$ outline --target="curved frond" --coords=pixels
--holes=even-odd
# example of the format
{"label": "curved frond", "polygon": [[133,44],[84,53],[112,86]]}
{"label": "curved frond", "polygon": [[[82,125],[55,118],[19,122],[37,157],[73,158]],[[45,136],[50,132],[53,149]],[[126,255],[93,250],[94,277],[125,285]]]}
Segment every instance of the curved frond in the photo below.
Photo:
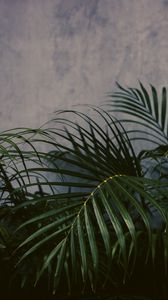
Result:
{"label": "curved frond", "polygon": [[[151,89],[150,94],[140,81],[140,89],[134,88],[123,88],[121,85],[117,84],[119,90],[110,95],[111,100],[107,101],[108,111],[111,112],[117,112],[127,114],[132,118],[126,118],[121,122],[129,122],[129,123],[133,122],[134,126],[137,125],[142,127],[142,136],[147,140],[149,135],[150,140],[150,133],[155,134],[154,142],[159,144],[161,138],[163,143],[167,144],[168,138],[168,126],[167,113],[168,115],[167,106],[167,91],[165,87],[162,88],[162,93],[160,98],[155,87],[151,85]],[[145,134],[143,127],[144,128],[148,129]],[[140,131],[140,127],[138,127],[137,130]],[[136,127],[135,130],[136,133]],[[152,140],[149,141],[152,142]]]}
{"label": "curved frond", "polygon": [[[125,275],[132,266],[130,256],[134,262],[138,256],[137,245],[139,241],[139,232],[143,230],[146,235],[148,243],[146,257],[150,248],[155,257],[155,243],[151,225],[152,219],[152,210],[157,210],[161,217],[164,225],[167,221],[166,211],[162,207],[158,205],[154,194],[148,192],[148,188],[152,189],[156,189],[156,182],[135,177],[121,176],[114,176],[108,178],[98,185],[80,205],[67,207],[61,209],[61,219],[57,218],[57,212],[52,209],[46,216],[46,220],[55,215],[52,222],[50,221],[48,225],[43,225],[29,236],[19,247],[24,250],[22,256],[21,261],[25,259],[46,245],[48,249],[47,258],[41,268],[38,279],[49,267],[52,268],[54,292],[56,290],[60,282],[66,278],[65,273],[66,267],[70,271],[71,277],[67,279],[73,287],[75,278],[81,278],[84,287],[90,281],[90,286],[94,286],[96,280],[101,278],[101,264],[106,261],[107,273],[109,264],[111,266],[110,273],[113,269],[113,260],[117,255],[122,266]],[[43,213],[22,225],[23,228],[44,219]],[[128,239],[131,243],[128,247]],[[88,276],[91,271],[92,277]],[[68,210],[68,215],[65,214]]]}
{"label": "curved frond", "polygon": [[[166,157],[167,148],[161,149],[160,147],[151,153],[147,151],[141,153],[137,156],[132,145],[129,134],[125,129],[124,124],[118,121],[108,113],[100,109],[93,108],[94,112],[98,117],[100,124],[87,115],[74,111],[60,111],[56,114],[51,127],[38,130],[23,129],[2,133],[0,145],[1,157],[0,165],[1,195],[1,203],[10,207],[10,214],[13,236],[17,237],[15,245],[11,247],[12,257],[16,263],[17,272],[25,270],[32,260],[37,263],[31,265],[31,272],[23,276],[22,285],[31,278],[31,282],[36,285],[40,279],[48,276],[53,293],[57,292],[62,284],[66,284],[67,290],[71,290],[79,285],[81,290],[88,288],[95,292],[97,287],[103,286],[110,280],[115,281],[115,269],[123,281],[132,273],[139,258],[139,246],[145,262],[151,259],[155,262],[157,255],[158,243],[164,244],[164,269],[166,273],[168,256],[167,241],[167,208],[166,204],[167,181],[148,179],[141,165],[143,160],[152,156],[158,157],[159,152]],[[145,88],[141,84],[141,90],[133,89],[127,90],[123,88],[114,96],[114,105],[124,111],[130,112],[132,106],[138,119],[137,124],[146,125],[148,118],[152,136],[156,142],[161,141],[157,137],[161,131],[161,139],[166,140],[166,130],[167,122],[165,113],[166,105],[166,93],[163,89],[161,106],[157,101],[158,97],[155,89],[152,86],[153,101],[152,103]],[[156,215],[160,223],[156,231],[155,220]],[[124,102],[116,103],[123,96]]]}

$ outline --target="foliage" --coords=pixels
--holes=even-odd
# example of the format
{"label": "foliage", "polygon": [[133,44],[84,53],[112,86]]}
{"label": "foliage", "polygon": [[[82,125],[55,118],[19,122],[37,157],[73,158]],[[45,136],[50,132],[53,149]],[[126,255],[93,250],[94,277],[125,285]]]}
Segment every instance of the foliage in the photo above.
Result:
{"label": "foliage", "polygon": [[[29,129],[17,129],[0,133],[0,145],[1,157],[0,166],[1,192],[0,252],[2,260],[10,259],[10,266],[13,270],[13,281],[20,279],[21,287],[38,285],[41,280],[48,281],[48,289],[55,293],[59,293],[63,284],[65,290],[69,294],[75,290],[86,292],[95,292],[109,286],[114,286],[129,279],[139,263],[157,265],[159,253],[163,272],[166,277],[168,264],[167,203],[167,191],[168,185],[167,178],[168,128],[166,111],[167,107],[166,89],[163,87],[161,101],[155,88],[151,85],[151,96],[140,82],[140,89],[124,88],[118,85],[118,91],[112,94],[107,104],[108,112],[99,108],[92,108],[95,119],[83,113],[75,111],[59,111],[55,113],[55,118],[49,123],[37,130]],[[151,149],[141,148],[142,141],[152,143],[157,148]],[[113,117],[113,112],[128,114],[129,118],[117,119]],[[134,130],[127,130],[128,121],[134,124]],[[138,151],[134,144],[135,137],[138,142]]]}

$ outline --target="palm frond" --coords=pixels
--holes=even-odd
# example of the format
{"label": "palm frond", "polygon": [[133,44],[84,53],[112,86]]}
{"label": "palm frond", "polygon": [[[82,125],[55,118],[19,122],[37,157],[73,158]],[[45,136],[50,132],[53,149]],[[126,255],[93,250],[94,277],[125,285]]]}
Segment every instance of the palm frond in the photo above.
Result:
{"label": "palm frond", "polygon": [[[56,149],[43,156],[44,164],[33,167],[29,167],[20,171],[21,176],[26,176],[26,170],[32,175],[38,175],[40,185],[44,191],[42,195],[35,194],[32,198],[14,208],[14,211],[38,205],[41,201],[47,206],[45,210],[22,223],[18,230],[27,232],[27,236],[20,244],[17,251],[20,257],[17,267],[35,254],[41,256],[41,264],[38,268],[38,274],[35,279],[36,284],[44,273],[49,271],[54,293],[59,287],[62,281],[66,280],[68,285],[71,289],[80,277],[82,288],[89,285],[94,290],[103,277],[101,270],[102,264],[107,266],[106,272],[110,278],[113,273],[113,264],[118,264],[118,268],[123,270],[123,279],[134,267],[135,262],[138,258],[138,245],[142,230],[146,236],[147,246],[145,250],[146,260],[150,252],[155,253],[155,245],[153,237],[152,220],[152,210],[157,211],[164,226],[167,220],[165,208],[157,203],[156,192],[151,192],[160,184],[141,178],[142,172],[129,138],[122,125],[114,120],[108,113],[97,110],[98,115],[104,122],[104,127],[98,125],[95,121],[81,113],[71,112],[82,119],[84,125],[65,119],[66,130],[49,128],[45,131],[49,132],[47,143]],[[45,187],[48,183],[53,188],[52,193],[45,193]],[[60,116],[54,120],[57,125],[64,121]],[[26,188],[33,187],[37,183],[27,182]],[[47,174],[47,181],[41,180],[41,174]],[[54,187],[62,188],[61,192]],[[43,250],[47,259],[43,257]],[[23,185],[17,188],[23,189]],[[62,138],[64,143],[60,142]]]}
{"label": "palm frond", "polygon": [[[168,139],[168,132],[167,128],[168,124],[167,117],[167,91],[165,87],[162,88],[162,93],[160,98],[155,87],[151,85],[150,87],[151,89],[150,94],[140,81],[140,85],[139,89],[135,88],[123,88],[121,85],[117,84],[119,90],[111,94],[110,95],[110,99],[106,103],[108,107],[108,111],[113,113],[115,112],[127,114],[131,117],[123,119],[122,122],[126,122],[134,124],[134,127],[137,123],[138,128],[136,129],[140,131],[140,125],[142,128],[142,138],[148,139],[148,135],[151,143],[153,139],[150,139],[150,133],[155,134],[154,142],[160,144],[160,138],[163,144],[166,144]],[[143,128],[148,129],[145,133]]]}
{"label": "palm frond", "polygon": [[[158,243],[164,244],[164,269],[166,273],[168,256],[167,239],[167,212],[166,201],[167,181],[163,181],[144,178],[144,172],[141,166],[141,161],[151,155],[146,152],[141,153],[137,157],[128,134],[123,124],[104,111],[93,108],[101,124],[97,123],[94,119],[82,113],[74,111],[58,112],[54,118],[52,127],[38,130],[22,129],[3,133],[0,145],[0,149],[2,154],[0,167],[1,193],[1,202],[9,200],[4,204],[10,206],[10,217],[15,223],[12,233],[14,237],[18,236],[14,248],[12,245],[12,257],[16,263],[17,272],[23,272],[32,260],[37,263],[31,265],[31,272],[23,276],[22,285],[31,278],[31,282],[36,285],[43,276],[47,276],[54,294],[60,288],[62,283],[66,283],[67,290],[71,290],[79,283],[81,291],[89,288],[94,292],[97,287],[104,286],[109,279],[115,282],[115,269],[124,280],[132,273],[139,258],[139,250],[140,244],[145,263],[151,258],[155,262],[157,255]],[[142,121],[144,125],[148,117],[155,137],[161,130],[163,140],[165,140],[166,124],[164,110],[166,106],[166,93],[163,89],[162,109],[157,102],[152,104],[145,89],[141,84],[141,91],[121,89],[120,94],[124,94],[124,104],[128,112],[131,107],[129,103],[137,97],[134,107],[139,118],[141,107],[145,110]],[[159,216],[161,226],[157,228],[158,235],[154,224],[155,215]],[[40,143],[51,151],[43,151],[38,149]],[[157,99],[156,91],[152,87],[153,98]],[[157,151],[153,154],[157,155]]]}
{"label": "palm frond", "polygon": [[[93,277],[89,285],[93,286],[95,281],[95,276],[101,278],[100,266],[103,258],[106,262],[107,266],[113,262],[115,242],[119,244],[115,252],[115,257],[118,256],[123,268],[123,272],[127,272],[131,265],[130,255],[136,259],[138,256],[137,248],[138,238],[138,232],[142,230],[147,237],[148,243],[147,249],[151,249],[154,258],[155,254],[155,244],[151,224],[151,219],[150,212],[148,208],[149,204],[159,212],[165,225],[167,219],[165,210],[158,205],[155,197],[147,192],[148,186],[156,190],[156,182],[125,176],[114,176],[105,180],[97,186],[91,194],[87,197],[83,203],[61,209],[61,218],[57,220],[56,215],[60,216],[60,212],[52,210],[48,213],[39,216],[22,224],[22,228],[43,219],[48,219],[55,214],[56,220],[51,222],[32,233],[19,247],[19,249],[25,248],[22,256],[21,261],[40,249],[47,243],[48,247],[47,259],[44,263],[39,274],[39,278],[50,266],[53,270],[53,277],[54,291],[59,284],[61,280],[65,280],[65,265],[70,269],[72,278],[82,278],[83,285],[90,281],[89,272],[92,272]],[[141,197],[146,202],[146,208],[141,202]],[[127,244],[127,240],[131,240],[131,249]],[[71,278],[68,279],[72,286]],[[129,210],[126,204],[129,203]],[[101,258],[102,250],[104,254]],[[68,215],[65,214],[68,210]]]}

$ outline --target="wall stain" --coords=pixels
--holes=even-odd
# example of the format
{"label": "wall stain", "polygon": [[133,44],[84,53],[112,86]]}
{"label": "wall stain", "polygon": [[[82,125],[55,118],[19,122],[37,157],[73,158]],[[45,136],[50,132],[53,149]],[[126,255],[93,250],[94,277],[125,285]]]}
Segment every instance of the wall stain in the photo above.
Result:
{"label": "wall stain", "polygon": [[60,76],[58,77],[61,79],[69,73],[71,69],[72,65],[69,52],[67,51],[69,50],[57,50],[59,49],[55,50],[53,54],[53,58],[56,74]]}
{"label": "wall stain", "polygon": [[57,25],[59,29],[59,35],[63,37],[68,37],[72,38],[77,35],[81,33],[84,29],[91,29],[92,25],[96,25],[104,27],[107,23],[107,18],[104,17],[101,12],[101,9],[99,9],[99,5],[101,4],[101,0],[91,0],[93,1],[87,0],[62,0],[56,5],[54,15]]}
{"label": "wall stain", "polygon": [[154,39],[155,40],[158,36],[158,32],[154,30],[149,33],[149,38],[153,40]]}
{"label": "wall stain", "polygon": [[166,7],[168,7],[168,0],[163,0],[163,5]]}

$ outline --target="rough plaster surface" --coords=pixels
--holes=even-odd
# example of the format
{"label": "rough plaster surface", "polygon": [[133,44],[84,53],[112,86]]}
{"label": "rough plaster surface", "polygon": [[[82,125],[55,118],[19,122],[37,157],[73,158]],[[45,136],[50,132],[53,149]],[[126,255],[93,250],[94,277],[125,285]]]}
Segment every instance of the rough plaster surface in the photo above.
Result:
{"label": "rough plaster surface", "polygon": [[52,117],[53,110],[63,108],[70,108],[74,105],[84,103],[97,104],[105,99],[105,94],[114,88],[116,80],[123,84],[135,86],[138,79],[145,83],[151,83],[159,87],[167,85],[168,75],[168,1],[164,0],[0,0],[0,118],[1,129],[23,126],[37,127]]}

